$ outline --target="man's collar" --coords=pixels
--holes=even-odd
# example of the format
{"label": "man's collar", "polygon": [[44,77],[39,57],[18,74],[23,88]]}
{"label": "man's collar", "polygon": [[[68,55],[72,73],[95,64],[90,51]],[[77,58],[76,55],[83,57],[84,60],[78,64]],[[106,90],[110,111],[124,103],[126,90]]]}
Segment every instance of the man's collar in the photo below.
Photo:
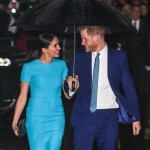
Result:
{"label": "man's collar", "polygon": [[[107,53],[108,49],[108,47],[106,43],[105,42],[105,46],[100,52],[99,51],[100,55],[103,55]],[[98,52],[92,52],[93,55],[96,56]]]}
{"label": "man's collar", "polygon": [[140,19],[137,20],[133,20],[132,18],[132,23],[136,22],[140,22]]}

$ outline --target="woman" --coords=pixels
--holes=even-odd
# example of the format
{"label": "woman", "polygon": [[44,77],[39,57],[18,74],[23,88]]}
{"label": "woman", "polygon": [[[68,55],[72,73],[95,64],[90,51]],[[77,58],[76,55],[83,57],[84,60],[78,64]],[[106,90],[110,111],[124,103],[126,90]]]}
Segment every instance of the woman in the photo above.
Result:
{"label": "woman", "polygon": [[30,150],[60,150],[62,139],[64,132],[64,127],[65,123],[64,116],[64,110],[62,105],[61,96],[61,89],[63,81],[66,78],[68,70],[66,64],[63,60],[57,59],[60,55],[60,51],[59,40],[55,35],[45,33],[40,35],[40,40],[42,44],[41,55],[39,59],[36,59],[28,63],[24,64],[21,75],[21,89],[20,94],[18,98],[13,119],[12,126],[14,133],[18,136],[18,132],[17,124],[20,116],[25,106],[27,99],[28,90],[30,85],[31,96],[27,107],[26,114],[26,123],[27,135],[29,140]]}

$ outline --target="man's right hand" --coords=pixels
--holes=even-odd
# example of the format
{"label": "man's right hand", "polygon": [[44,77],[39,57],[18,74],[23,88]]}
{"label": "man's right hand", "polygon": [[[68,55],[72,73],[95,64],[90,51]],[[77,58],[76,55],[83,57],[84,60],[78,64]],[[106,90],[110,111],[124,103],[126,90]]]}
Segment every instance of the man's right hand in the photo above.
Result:
{"label": "man's right hand", "polygon": [[75,83],[75,89],[76,91],[79,87],[79,80],[77,75],[76,74],[74,79],[72,76],[68,76],[67,80],[66,80],[68,84],[69,90],[70,91],[72,91],[72,81],[76,82]]}

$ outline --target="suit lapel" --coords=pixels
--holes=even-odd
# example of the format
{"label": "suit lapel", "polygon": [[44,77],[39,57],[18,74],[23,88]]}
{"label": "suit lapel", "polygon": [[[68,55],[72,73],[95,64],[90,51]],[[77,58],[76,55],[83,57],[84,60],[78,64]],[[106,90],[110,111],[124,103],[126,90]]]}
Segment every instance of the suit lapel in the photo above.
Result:
{"label": "suit lapel", "polygon": [[86,53],[87,57],[86,55],[87,59],[86,58],[87,62],[86,64],[87,66],[88,71],[87,69],[87,73],[88,77],[87,75],[88,82],[91,84],[89,85],[91,90],[92,85],[92,53]]}
{"label": "suit lapel", "polygon": [[108,74],[108,78],[110,83],[111,83],[113,70],[114,66],[114,63],[112,63],[113,61],[113,52],[109,47],[108,49],[108,69],[107,67],[108,71],[107,69]]}

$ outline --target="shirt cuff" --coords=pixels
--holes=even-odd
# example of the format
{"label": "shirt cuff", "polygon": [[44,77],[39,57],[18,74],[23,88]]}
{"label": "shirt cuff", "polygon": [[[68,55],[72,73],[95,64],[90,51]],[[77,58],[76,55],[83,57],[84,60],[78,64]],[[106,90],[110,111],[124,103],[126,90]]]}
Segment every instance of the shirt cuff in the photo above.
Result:
{"label": "shirt cuff", "polygon": [[73,96],[73,94],[76,93],[69,90],[69,96]]}

